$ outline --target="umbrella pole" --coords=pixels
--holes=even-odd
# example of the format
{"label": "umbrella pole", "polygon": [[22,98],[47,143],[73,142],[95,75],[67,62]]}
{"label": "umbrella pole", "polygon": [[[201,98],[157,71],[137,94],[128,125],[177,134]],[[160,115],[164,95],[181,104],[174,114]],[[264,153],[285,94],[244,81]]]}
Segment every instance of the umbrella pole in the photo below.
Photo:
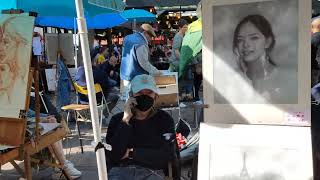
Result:
{"label": "umbrella pole", "polygon": [[[91,115],[94,138],[95,143],[97,143],[101,142],[101,132],[99,126],[98,114],[96,98],[95,94],[93,77],[92,70],[92,66],[90,58],[90,54],[88,38],[86,21],[84,17],[83,3],[82,0],[75,0],[77,14],[78,32],[80,36],[81,48],[82,48],[84,68],[85,70],[86,81],[88,92],[89,102]],[[98,167],[99,180],[107,180],[107,174],[106,167],[105,154],[104,149],[99,148],[96,152],[97,165]]]}
{"label": "umbrella pole", "polygon": [[136,19],[134,19],[133,26],[133,30],[136,31]]}
{"label": "umbrella pole", "polygon": [[77,27],[76,29],[77,25],[76,27],[77,22],[75,17],[74,19],[74,27],[73,40],[74,50],[74,54],[75,68],[78,69],[78,59],[77,55],[78,51],[77,42],[77,35],[78,37],[77,32]]}

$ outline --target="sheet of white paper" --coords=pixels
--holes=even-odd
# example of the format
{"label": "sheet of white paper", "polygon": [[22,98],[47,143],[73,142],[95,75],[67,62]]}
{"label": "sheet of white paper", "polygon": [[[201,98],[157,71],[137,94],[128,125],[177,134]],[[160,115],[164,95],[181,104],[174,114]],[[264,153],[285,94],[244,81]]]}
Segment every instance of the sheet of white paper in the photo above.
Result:
{"label": "sheet of white paper", "polygon": [[10,148],[14,148],[16,146],[3,145],[0,144],[0,151],[2,151]]}
{"label": "sheet of white paper", "polygon": [[40,124],[43,128],[43,129],[40,134],[43,135],[44,135],[60,126],[60,124],[58,123],[40,123]]}

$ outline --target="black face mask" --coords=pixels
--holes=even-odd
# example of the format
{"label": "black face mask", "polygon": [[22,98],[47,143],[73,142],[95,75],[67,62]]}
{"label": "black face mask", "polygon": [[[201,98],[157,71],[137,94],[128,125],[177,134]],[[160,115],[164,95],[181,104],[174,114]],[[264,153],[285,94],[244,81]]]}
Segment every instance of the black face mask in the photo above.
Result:
{"label": "black face mask", "polygon": [[145,95],[141,95],[136,97],[135,98],[137,102],[137,105],[135,107],[139,110],[143,112],[147,111],[148,110],[152,107],[154,103],[154,99],[152,97]]}

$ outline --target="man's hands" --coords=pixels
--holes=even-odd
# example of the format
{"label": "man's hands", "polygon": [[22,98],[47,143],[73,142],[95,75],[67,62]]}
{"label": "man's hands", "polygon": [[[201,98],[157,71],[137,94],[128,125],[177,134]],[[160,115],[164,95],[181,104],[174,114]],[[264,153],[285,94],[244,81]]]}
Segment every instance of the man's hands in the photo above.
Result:
{"label": "man's hands", "polygon": [[56,116],[50,115],[46,117],[41,121],[44,123],[57,123],[57,121],[55,117]]}
{"label": "man's hands", "polygon": [[114,73],[114,72],[115,71],[111,70],[109,75],[112,77]]}
{"label": "man's hands", "polygon": [[156,74],[154,75],[159,76],[163,74],[161,70],[158,70]]}
{"label": "man's hands", "polygon": [[121,158],[122,160],[125,159],[129,158],[129,153],[133,151],[133,148],[129,148],[131,149],[127,149],[127,150],[123,157]]}
{"label": "man's hands", "polygon": [[129,97],[128,101],[125,103],[124,108],[124,114],[122,120],[124,122],[127,124],[129,124],[130,119],[134,116],[133,115],[132,109],[133,109],[135,105],[137,105],[136,99],[132,97]]}
{"label": "man's hands", "polygon": [[[124,114],[122,120],[124,122],[127,124],[129,124],[130,119],[134,116],[133,115],[132,109],[133,109],[135,105],[137,105],[136,99],[133,97],[129,97],[129,98],[125,104],[124,107]],[[133,151],[133,148],[128,148],[126,151],[126,152],[122,158],[120,159],[125,159],[129,158],[129,153]]]}

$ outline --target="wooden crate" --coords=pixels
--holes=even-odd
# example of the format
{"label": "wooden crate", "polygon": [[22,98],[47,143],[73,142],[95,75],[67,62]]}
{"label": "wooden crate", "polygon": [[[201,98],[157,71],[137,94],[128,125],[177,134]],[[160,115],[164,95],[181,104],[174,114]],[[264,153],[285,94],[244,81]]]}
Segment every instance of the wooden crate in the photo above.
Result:
{"label": "wooden crate", "polygon": [[177,93],[173,93],[171,94],[166,94],[158,95],[160,96],[157,98],[155,103],[155,107],[159,108],[168,107],[177,107],[178,105],[178,95]]}
{"label": "wooden crate", "polygon": [[19,146],[23,144],[24,144],[25,135],[26,127],[26,120],[24,119],[8,118],[4,118],[0,117],[0,144],[15,146]]}
{"label": "wooden crate", "polygon": [[155,107],[161,108],[172,107],[177,107],[178,105],[179,99],[178,92],[177,73],[175,72],[165,72],[165,73],[159,76],[154,76],[158,90],[158,94],[159,96],[157,99],[155,103]]}
{"label": "wooden crate", "polygon": [[166,85],[177,84],[175,75],[162,75],[160,76],[154,76],[156,84],[159,85]]}

